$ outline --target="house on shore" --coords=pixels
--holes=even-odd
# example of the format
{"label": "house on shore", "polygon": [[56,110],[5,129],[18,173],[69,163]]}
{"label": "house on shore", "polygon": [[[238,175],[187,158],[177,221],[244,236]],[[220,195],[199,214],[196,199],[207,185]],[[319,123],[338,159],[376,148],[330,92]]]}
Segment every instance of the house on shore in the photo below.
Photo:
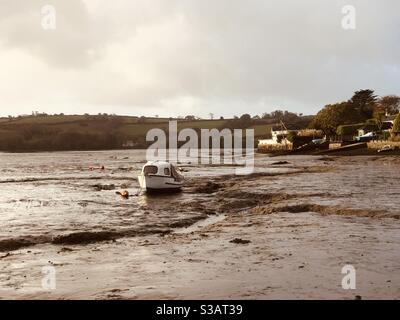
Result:
{"label": "house on shore", "polygon": [[390,134],[394,124],[395,116],[389,116],[384,119],[380,122],[370,121],[363,123],[344,125],[340,125],[337,129],[337,134],[340,141],[351,141],[358,140],[362,137],[366,137],[368,139],[375,139],[379,136],[388,137]]}
{"label": "house on shore", "polygon": [[292,148],[292,142],[290,142],[288,138],[291,133],[293,132],[297,133],[297,130],[286,130],[288,129],[281,130],[284,128],[278,127],[272,127],[271,130],[271,138],[269,139],[262,139],[258,141],[258,148],[260,149],[271,150],[291,150]]}
{"label": "house on shore", "polygon": [[379,129],[380,129],[381,132],[385,132],[390,133],[393,127],[393,123],[389,122],[383,122],[381,127],[379,128],[375,125],[369,124],[367,124],[358,130],[358,136],[362,136],[368,133],[379,131],[376,129]]}
{"label": "house on shore", "polygon": [[395,116],[391,116],[393,117],[388,117],[382,121],[383,122],[379,125],[366,123],[364,126],[357,130],[358,132],[358,137],[364,136],[368,134],[380,132],[385,135],[389,136],[394,124]]}

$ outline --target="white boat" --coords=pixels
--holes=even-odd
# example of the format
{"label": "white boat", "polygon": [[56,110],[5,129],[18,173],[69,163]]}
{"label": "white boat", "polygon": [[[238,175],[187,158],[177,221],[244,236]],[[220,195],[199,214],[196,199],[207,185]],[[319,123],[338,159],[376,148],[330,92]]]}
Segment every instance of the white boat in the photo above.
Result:
{"label": "white boat", "polygon": [[143,166],[141,174],[137,177],[141,188],[149,192],[170,191],[179,191],[183,185],[184,181],[184,177],[179,173],[173,165],[168,162],[160,161],[149,161]]}

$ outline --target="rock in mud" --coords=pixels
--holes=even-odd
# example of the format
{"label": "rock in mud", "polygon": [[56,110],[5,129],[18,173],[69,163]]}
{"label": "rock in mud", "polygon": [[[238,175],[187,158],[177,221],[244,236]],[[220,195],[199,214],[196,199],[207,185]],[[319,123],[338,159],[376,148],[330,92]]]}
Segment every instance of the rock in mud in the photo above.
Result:
{"label": "rock in mud", "polygon": [[118,167],[118,170],[123,171],[129,171],[133,169],[130,167]]}
{"label": "rock in mud", "polygon": [[97,191],[108,190],[115,190],[115,188],[116,188],[114,184],[105,185],[99,184],[94,185],[93,186]]}
{"label": "rock in mud", "polygon": [[230,243],[241,244],[247,244],[252,242],[250,240],[246,240],[238,238],[236,238],[232,240],[231,239]]}
{"label": "rock in mud", "polygon": [[287,161],[277,161],[279,162],[275,162],[270,165],[282,165],[289,164],[289,162]]}

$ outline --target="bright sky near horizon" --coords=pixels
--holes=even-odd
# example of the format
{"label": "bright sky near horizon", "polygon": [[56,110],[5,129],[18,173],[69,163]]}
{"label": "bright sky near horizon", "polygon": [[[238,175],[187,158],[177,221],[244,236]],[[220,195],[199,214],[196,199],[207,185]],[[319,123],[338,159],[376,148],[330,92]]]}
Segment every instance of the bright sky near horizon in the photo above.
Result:
{"label": "bright sky near horizon", "polygon": [[[248,113],[253,115],[280,109],[309,114],[314,113],[326,104],[349,99],[354,91],[367,88],[374,89],[378,95],[400,94],[400,0],[371,1],[355,0],[348,1],[294,0],[131,0],[0,0],[0,116],[28,114],[34,111],[73,114],[106,112],[129,115],[144,115],[175,116],[192,114],[205,117],[210,113],[227,117]],[[346,15],[342,12],[343,6],[350,4],[355,8],[355,29],[343,29],[342,20]]]}

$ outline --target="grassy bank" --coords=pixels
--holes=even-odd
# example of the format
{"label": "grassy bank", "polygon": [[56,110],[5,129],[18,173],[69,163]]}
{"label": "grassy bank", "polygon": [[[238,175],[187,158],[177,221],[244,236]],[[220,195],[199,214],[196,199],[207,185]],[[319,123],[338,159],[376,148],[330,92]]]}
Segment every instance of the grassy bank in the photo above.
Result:
{"label": "grassy bank", "polygon": [[[131,116],[91,115],[57,115],[51,116],[41,115],[16,118],[0,118],[0,151],[15,152],[82,150],[96,150],[119,149],[127,145],[131,148],[146,148],[149,144],[146,140],[146,134],[150,129],[159,128],[167,132],[169,121],[177,119],[135,117]],[[267,137],[273,124],[268,124],[261,120],[253,120],[244,127],[236,120],[231,119],[205,120],[186,120],[178,119],[178,125],[178,130],[191,127],[197,131],[201,129],[244,128],[251,128],[255,130],[255,140]]]}

